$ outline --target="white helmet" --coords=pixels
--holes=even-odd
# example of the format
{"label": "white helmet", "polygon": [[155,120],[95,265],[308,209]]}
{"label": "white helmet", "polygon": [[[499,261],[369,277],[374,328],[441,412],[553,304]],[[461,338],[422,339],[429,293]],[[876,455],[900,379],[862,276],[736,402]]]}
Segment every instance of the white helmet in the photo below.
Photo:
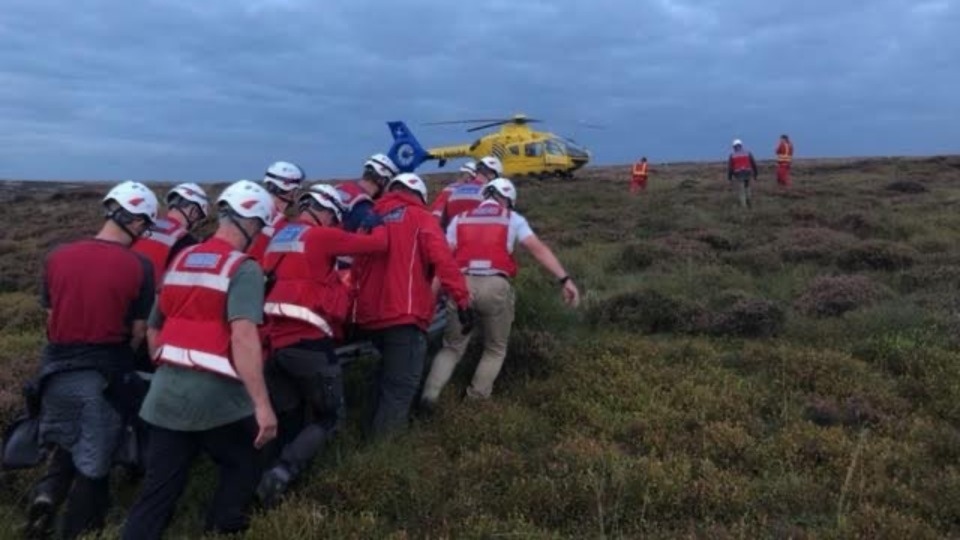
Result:
{"label": "white helmet", "polygon": [[494,171],[499,178],[503,173],[503,166],[501,160],[495,156],[491,155],[483,157],[478,165],[482,165]]}
{"label": "white helmet", "polygon": [[201,218],[205,218],[209,212],[209,200],[205,191],[197,183],[181,183],[170,190],[166,196],[166,203],[169,206],[176,195],[189,202],[195,203],[199,206],[201,213]]}
{"label": "white helmet", "polygon": [[158,210],[158,199],[153,191],[140,182],[126,181],[115,186],[107,193],[102,202],[106,206],[110,201],[114,201],[130,214],[142,216],[152,224],[156,222]]}
{"label": "white helmet", "polygon": [[391,159],[386,154],[374,154],[364,162],[364,167],[371,167],[379,176],[391,179],[399,173],[399,169]]}
{"label": "white helmet", "polygon": [[312,199],[325,208],[329,209],[335,216],[338,222],[342,220],[342,215],[345,210],[339,191],[336,188],[328,184],[318,183],[313,185],[298,198],[301,203],[307,199]]}
{"label": "white helmet", "polygon": [[273,199],[269,193],[261,186],[249,180],[239,180],[229,186],[221,193],[216,202],[218,207],[226,206],[239,216],[245,218],[253,218],[261,220],[265,225],[271,223],[276,211]]}
{"label": "white helmet", "polygon": [[427,187],[426,185],[420,177],[414,173],[403,173],[396,176],[388,183],[387,188],[388,190],[394,183],[399,183],[412,190],[416,191],[420,196],[424,203],[426,203],[428,198]]}
{"label": "white helmet", "polygon": [[264,184],[271,184],[283,192],[289,192],[299,187],[304,179],[305,175],[302,169],[298,166],[292,163],[283,161],[278,161],[269,166],[266,171],[263,180]]}
{"label": "white helmet", "polygon": [[489,192],[493,191],[509,200],[511,208],[516,205],[517,195],[517,191],[512,181],[506,178],[496,178],[484,185],[482,192],[486,198],[493,195]]}
{"label": "white helmet", "polygon": [[742,146],[742,141],[739,139],[735,139],[732,144],[733,147],[740,145]]}
{"label": "white helmet", "polygon": [[472,160],[465,163],[460,167],[459,171],[462,172],[472,174],[476,174],[476,163]]}

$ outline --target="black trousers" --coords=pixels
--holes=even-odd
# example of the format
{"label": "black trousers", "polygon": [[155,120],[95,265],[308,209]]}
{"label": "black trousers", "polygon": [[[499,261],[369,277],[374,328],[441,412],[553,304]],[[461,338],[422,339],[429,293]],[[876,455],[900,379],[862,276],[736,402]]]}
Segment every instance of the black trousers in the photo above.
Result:
{"label": "black trousers", "polygon": [[372,416],[368,428],[368,437],[372,440],[377,440],[405,430],[408,426],[411,407],[417,394],[423,374],[427,345],[426,333],[414,325],[402,325],[378,330],[371,334],[371,340],[381,355],[381,361],[377,370],[374,388]]}
{"label": "black trousers", "polygon": [[253,444],[257,431],[255,418],[251,416],[240,421],[204,431],[174,431],[151,425],[147,452],[146,475],[138,498],[130,510],[122,534],[124,540],[159,539],[168,525],[176,503],[186,487],[190,466],[201,450],[206,452],[219,468],[218,484],[205,521],[205,532],[228,533],[244,531],[249,523],[249,510],[259,478],[258,453]]}
{"label": "black trousers", "polygon": [[55,511],[66,500],[66,507],[60,521],[58,538],[72,539],[86,533],[103,529],[109,505],[109,475],[96,479],[87,477],[76,470],[71,453],[57,446],[52,455],[47,471],[34,487],[31,501],[42,495],[50,498]]}
{"label": "black trousers", "polygon": [[268,363],[264,373],[274,408],[277,412],[280,431],[276,440],[265,448],[264,454],[268,463],[276,460],[279,454],[279,460],[295,478],[306,469],[312,460],[341,427],[345,416],[345,406],[342,370],[331,339],[305,341],[277,351]]}

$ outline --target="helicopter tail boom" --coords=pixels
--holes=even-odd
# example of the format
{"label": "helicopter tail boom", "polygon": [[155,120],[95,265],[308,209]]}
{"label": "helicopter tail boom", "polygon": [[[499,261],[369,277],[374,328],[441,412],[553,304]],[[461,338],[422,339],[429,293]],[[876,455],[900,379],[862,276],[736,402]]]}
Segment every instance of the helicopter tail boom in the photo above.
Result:
{"label": "helicopter tail boom", "polygon": [[394,141],[387,154],[394,162],[402,172],[412,172],[425,161],[435,158],[430,153],[426,151],[403,121],[391,121],[386,123],[391,132]]}

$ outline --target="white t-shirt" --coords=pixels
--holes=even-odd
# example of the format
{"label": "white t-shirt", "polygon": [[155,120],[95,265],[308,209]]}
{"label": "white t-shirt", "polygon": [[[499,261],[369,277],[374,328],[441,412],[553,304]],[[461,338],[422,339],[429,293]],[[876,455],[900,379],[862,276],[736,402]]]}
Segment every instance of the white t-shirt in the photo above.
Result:
{"label": "white t-shirt", "polygon": [[[516,243],[521,242],[535,234],[525,217],[514,211],[510,211],[510,222],[508,228],[507,246],[506,247],[509,253],[513,253]],[[455,249],[457,242],[457,227],[460,215],[454,217],[449,224],[446,232],[448,244]],[[480,206],[494,204],[498,203],[488,200],[481,203]]]}

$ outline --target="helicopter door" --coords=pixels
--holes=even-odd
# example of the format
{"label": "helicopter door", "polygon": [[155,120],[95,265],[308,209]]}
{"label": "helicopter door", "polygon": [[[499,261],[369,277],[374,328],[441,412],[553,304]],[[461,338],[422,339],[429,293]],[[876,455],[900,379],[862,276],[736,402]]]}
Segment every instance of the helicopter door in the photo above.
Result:
{"label": "helicopter door", "polygon": [[564,150],[564,147],[556,140],[552,139],[545,141],[544,164],[547,166],[551,166],[566,167],[568,164]]}

